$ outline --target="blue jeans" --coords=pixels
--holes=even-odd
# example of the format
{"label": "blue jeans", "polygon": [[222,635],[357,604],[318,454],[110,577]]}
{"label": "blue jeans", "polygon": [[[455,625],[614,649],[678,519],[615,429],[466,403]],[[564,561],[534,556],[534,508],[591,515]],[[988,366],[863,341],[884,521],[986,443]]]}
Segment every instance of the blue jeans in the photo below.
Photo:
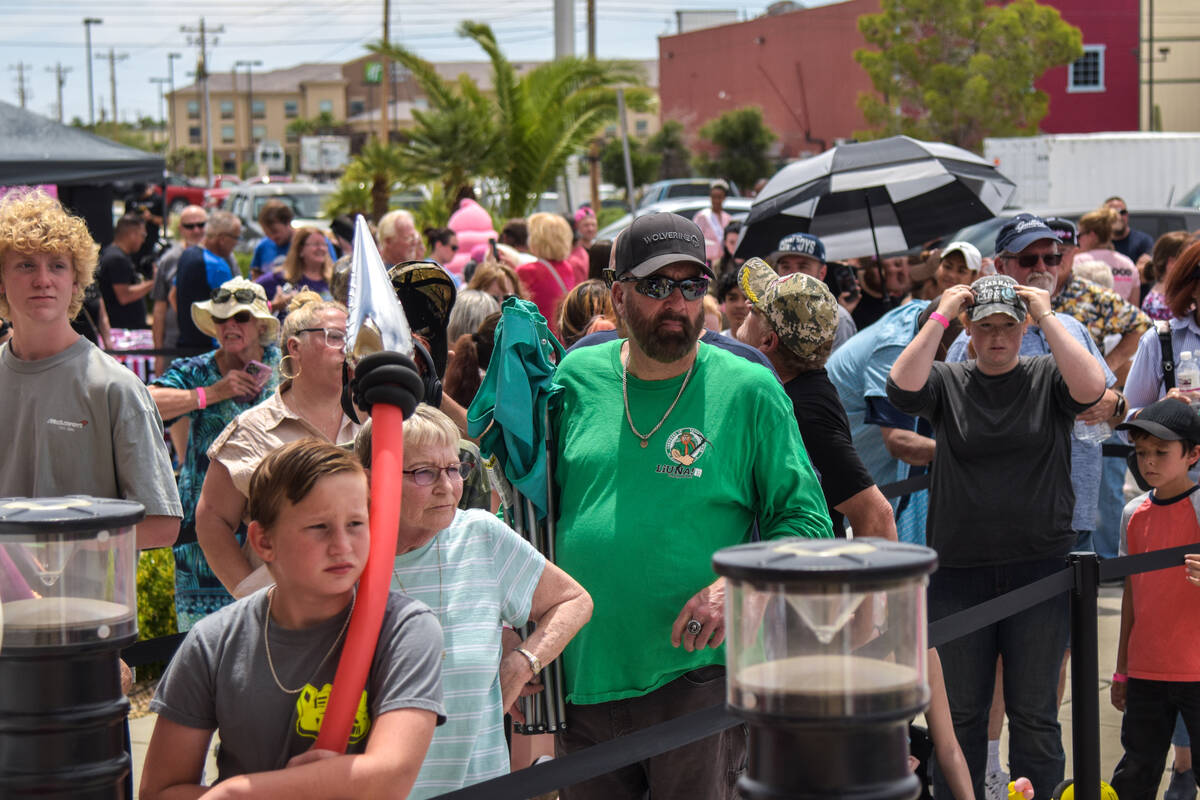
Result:
{"label": "blue jeans", "polygon": [[[982,799],[987,757],[987,726],[998,656],[1004,656],[1003,689],[1009,725],[1010,774],[1030,777],[1039,800],[1049,797],[1064,775],[1065,760],[1058,717],[1056,686],[1069,632],[1069,599],[1065,592],[1038,605],[938,647],[955,731],[971,774],[976,796]],[[940,568],[931,577],[928,593],[930,620],[936,620],[975,605],[1059,571],[1067,565],[1065,559],[1055,558],[1014,564],[964,568]],[[953,797],[939,768],[935,773],[935,796]]]}
{"label": "blue jeans", "polygon": [[[1123,488],[1127,469],[1125,458],[1105,457],[1102,460],[1102,471],[1098,510],[1098,520],[1091,541],[1094,551],[1104,558],[1116,558],[1119,544],[1119,527],[1125,503]],[[1125,444],[1120,438],[1114,435],[1103,444]]]}

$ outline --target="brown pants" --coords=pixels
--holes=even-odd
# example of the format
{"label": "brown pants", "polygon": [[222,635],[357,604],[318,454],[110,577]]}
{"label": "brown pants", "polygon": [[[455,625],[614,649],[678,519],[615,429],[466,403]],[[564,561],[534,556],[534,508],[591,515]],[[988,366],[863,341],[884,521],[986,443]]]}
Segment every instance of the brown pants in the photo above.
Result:
{"label": "brown pants", "polygon": [[[693,743],[560,790],[560,800],[642,800],[648,791],[651,800],[734,800],[737,780],[746,769],[746,726],[739,725]],[[725,702],[725,669],[721,666],[709,666],[687,673],[648,695],[597,704],[567,706],[568,730],[557,735],[556,750],[559,757],[682,715]]]}

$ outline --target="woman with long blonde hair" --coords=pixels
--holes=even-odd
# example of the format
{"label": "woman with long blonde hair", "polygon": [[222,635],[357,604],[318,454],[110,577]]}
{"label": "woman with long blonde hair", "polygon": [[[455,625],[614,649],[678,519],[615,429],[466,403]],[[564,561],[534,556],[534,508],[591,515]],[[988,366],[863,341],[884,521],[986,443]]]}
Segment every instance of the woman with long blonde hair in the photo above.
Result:
{"label": "woman with long blonde hair", "polygon": [[314,227],[307,227],[297,230],[293,235],[289,249],[280,271],[268,273],[257,280],[269,297],[272,311],[282,320],[291,301],[301,290],[310,290],[326,300],[332,299],[330,288],[333,275],[333,262],[328,241],[324,233]]}

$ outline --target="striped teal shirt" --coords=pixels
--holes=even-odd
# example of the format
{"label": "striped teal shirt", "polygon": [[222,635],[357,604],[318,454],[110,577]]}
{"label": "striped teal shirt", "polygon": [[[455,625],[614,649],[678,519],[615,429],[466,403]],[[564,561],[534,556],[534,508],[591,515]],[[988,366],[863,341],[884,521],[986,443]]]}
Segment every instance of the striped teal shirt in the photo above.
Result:
{"label": "striped teal shirt", "polygon": [[483,510],[458,510],[452,524],[421,548],[396,556],[392,589],[405,591],[433,609],[443,628],[446,652],[442,673],[442,690],[448,721],[437,729],[410,796],[414,800],[432,797],[509,772],[509,758],[503,730],[502,698],[498,672],[502,655],[501,640],[502,623],[518,627],[527,621],[534,592],[545,564],[545,558],[499,519]]}

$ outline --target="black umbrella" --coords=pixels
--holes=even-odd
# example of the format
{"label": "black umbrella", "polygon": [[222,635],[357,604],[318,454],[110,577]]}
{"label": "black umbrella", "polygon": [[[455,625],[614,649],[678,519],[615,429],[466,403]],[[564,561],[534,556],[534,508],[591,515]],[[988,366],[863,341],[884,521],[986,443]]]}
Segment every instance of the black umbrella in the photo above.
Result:
{"label": "black umbrella", "polygon": [[821,237],[830,260],[901,252],[998,214],[1016,187],[992,165],[969,151],[948,144],[920,141],[901,135],[880,140],[839,146],[814,157],[788,165],[771,178],[756,199],[746,219],[736,252],[739,257],[764,256],[776,250],[779,240],[792,233],[807,232]]}

